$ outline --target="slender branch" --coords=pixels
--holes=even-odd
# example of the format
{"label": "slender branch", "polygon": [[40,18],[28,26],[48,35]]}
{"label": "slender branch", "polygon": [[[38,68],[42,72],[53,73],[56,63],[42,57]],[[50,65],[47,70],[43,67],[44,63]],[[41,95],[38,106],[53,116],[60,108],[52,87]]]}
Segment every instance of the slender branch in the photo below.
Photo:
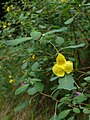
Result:
{"label": "slender branch", "polygon": [[30,98],[32,99],[39,95],[39,93],[36,94],[32,97]]}
{"label": "slender branch", "polygon": [[51,98],[57,102],[58,102],[60,101],[54,98],[50,95],[43,93],[40,92],[40,94],[42,94],[44,96]]}
{"label": "slender branch", "polygon": [[79,69],[80,70],[85,70],[90,69],[90,67],[86,67]]}
{"label": "slender branch", "polygon": [[86,72],[79,70],[73,70],[82,74],[86,73]]}
{"label": "slender branch", "polygon": [[78,80],[85,75],[87,74],[85,73],[81,75],[80,75],[78,79]]}
{"label": "slender branch", "polygon": [[57,110],[57,103],[56,101],[55,107],[54,118],[54,120],[56,120]]}
{"label": "slender branch", "polygon": [[80,88],[76,82],[75,83],[78,89],[80,89]]}

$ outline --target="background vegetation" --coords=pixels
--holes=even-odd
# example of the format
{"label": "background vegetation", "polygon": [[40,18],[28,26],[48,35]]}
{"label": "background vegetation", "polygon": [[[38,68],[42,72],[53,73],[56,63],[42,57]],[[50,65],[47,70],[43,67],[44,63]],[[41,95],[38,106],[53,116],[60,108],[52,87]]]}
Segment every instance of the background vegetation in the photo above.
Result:
{"label": "background vegetation", "polygon": [[[0,112],[0,119],[3,120],[49,120],[90,120],[90,2],[83,0],[42,0],[11,0],[4,3],[4,1],[1,3],[3,7],[3,15],[0,21],[0,107],[1,105]],[[53,74],[52,68],[55,63],[56,59],[58,53],[62,53],[65,56],[66,60],[69,60],[73,62],[74,68],[73,73],[67,74],[63,77],[59,77]]]}

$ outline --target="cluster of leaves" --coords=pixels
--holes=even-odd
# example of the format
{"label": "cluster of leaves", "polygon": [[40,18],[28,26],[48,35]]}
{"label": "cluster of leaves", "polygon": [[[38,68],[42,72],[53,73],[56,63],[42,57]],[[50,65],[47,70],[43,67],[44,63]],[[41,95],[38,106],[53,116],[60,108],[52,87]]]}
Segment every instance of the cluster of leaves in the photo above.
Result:
{"label": "cluster of leaves", "polygon": [[[55,101],[55,111],[53,115],[50,120],[57,120],[66,119],[70,120],[79,119],[80,115],[86,119],[90,119],[90,107],[89,102],[90,94],[89,96],[90,90],[89,91],[90,81],[90,67],[87,67],[90,65],[89,60],[89,47],[90,19],[89,15],[90,11],[90,3],[79,2],[78,0],[73,0],[63,3],[58,0],[47,0],[43,1],[39,0],[37,1],[21,0],[17,2],[11,0],[5,4],[4,8],[7,12],[3,19],[6,21],[0,21],[2,30],[0,32],[0,52],[1,50],[0,57],[0,74],[1,82],[0,80],[1,88],[0,90],[3,96],[10,96],[15,90],[15,95],[19,95],[21,94],[25,96],[27,93],[30,97],[27,101],[25,97],[25,102],[15,109],[16,113],[21,110],[26,106],[29,105],[36,96],[41,95],[48,97]],[[55,62],[56,57],[58,53],[64,54],[68,60],[71,60],[74,64],[74,69],[73,74],[66,75],[63,77],[58,77],[53,74],[52,69]],[[12,76],[13,83],[11,85],[9,76]]]}

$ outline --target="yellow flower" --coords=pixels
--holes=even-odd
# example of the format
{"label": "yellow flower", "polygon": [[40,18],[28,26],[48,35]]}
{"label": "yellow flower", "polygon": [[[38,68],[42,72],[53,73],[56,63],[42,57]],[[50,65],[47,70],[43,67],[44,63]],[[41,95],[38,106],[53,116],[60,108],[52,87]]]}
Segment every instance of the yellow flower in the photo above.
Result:
{"label": "yellow flower", "polygon": [[16,80],[13,79],[9,80],[9,83],[15,83],[15,81]]}
{"label": "yellow flower", "polygon": [[10,23],[7,23],[8,26],[10,26]]}
{"label": "yellow flower", "polygon": [[4,68],[2,67],[4,66],[0,66],[0,69]]}
{"label": "yellow flower", "polygon": [[8,78],[12,78],[11,74],[9,77],[8,75]]}
{"label": "yellow flower", "polygon": [[61,2],[66,3],[68,1],[66,0],[61,0]]}
{"label": "yellow flower", "polygon": [[53,73],[58,76],[61,77],[63,77],[65,75],[65,71],[68,75],[69,74],[73,71],[73,63],[70,61],[66,61],[65,57],[60,53],[59,53],[56,59],[56,63],[52,68]]}
{"label": "yellow flower", "polygon": [[35,59],[35,55],[33,53],[32,57],[33,61]]}
{"label": "yellow flower", "polygon": [[1,27],[5,28],[8,26],[4,25]]}
{"label": "yellow flower", "polygon": [[6,11],[9,12],[10,12],[10,7],[7,7]]}
{"label": "yellow flower", "polygon": [[10,5],[11,8],[13,8],[13,5]]}

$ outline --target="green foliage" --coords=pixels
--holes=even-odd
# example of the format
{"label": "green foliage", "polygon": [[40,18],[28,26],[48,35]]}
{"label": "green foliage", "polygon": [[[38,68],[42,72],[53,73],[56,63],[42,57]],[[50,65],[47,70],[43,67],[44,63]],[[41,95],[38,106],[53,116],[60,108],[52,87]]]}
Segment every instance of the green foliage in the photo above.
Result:
{"label": "green foliage", "polygon": [[[32,103],[32,99],[36,100],[36,96],[42,96],[51,98],[53,103],[55,101],[55,112],[51,116],[50,120],[58,120],[65,119],[70,120],[79,119],[79,113],[80,116],[85,115],[85,119],[90,118],[90,104],[89,106],[90,100],[89,101],[90,95],[89,96],[90,91],[89,86],[90,88],[90,56],[89,58],[90,52],[90,15],[89,17],[90,9],[90,3],[85,3],[85,1],[72,0],[72,1],[69,0],[65,3],[55,0],[47,0],[43,1],[39,0],[35,1],[23,0],[16,2],[13,0],[9,0],[11,1],[6,2],[3,9],[7,12],[6,13],[3,18],[4,20],[0,20],[0,28],[1,26],[0,35],[0,80],[1,78],[0,86],[1,84],[0,90],[1,96],[9,98],[10,96],[15,97],[23,96],[26,101],[14,110],[17,112],[21,110],[25,107],[29,105],[29,103],[26,96],[29,96]],[[74,69],[73,72],[62,77],[59,77],[53,74],[52,69],[53,66],[58,53],[62,53],[65,57],[67,61],[72,61]],[[10,83],[10,80],[14,82]],[[51,103],[53,107],[53,104]],[[80,118],[81,119],[84,117]]]}
{"label": "green foliage", "polygon": [[19,112],[20,111],[28,105],[28,101],[26,101],[21,104],[21,105],[16,108],[15,107],[15,112]]}
{"label": "green foliage", "polygon": [[70,18],[66,21],[65,20],[64,24],[67,24],[65,25],[70,24],[73,22],[74,19],[72,18],[74,17]]}
{"label": "green foliage", "polygon": [[72,90],[77,88],[75,87],[74,86],[74,82],[75,82],[72,76],[70,75],[66,75],[65,77],[61,78],[59,78],[59,84],[58,89],[63,89]]}
{"label": "green foliage", "polygon": [[15,95],[17,95],[25,91],[26,91],[27,87],[28,89],[29,84],[26,84],[21,86],[15,91]]}
{"label": "green foliage", "polygon": [[60,111],[59,118],[59,119],[63,119],[64,118],[69,114],[70,110],[65,110],[61,112]]}
{"label": "green foliage", "polygon": [[31,36],[33,40],[38,40],[40,38],[41,34],[41,32],[39,32],[33,31],[32,33],[31,31]]}
{"label": "green foliage", "polygon": [[90,82],[90,76],[86,77],[83,79],[86,80],[88,82]]}
{"label": "green foliage", "polygon": [[74,120],[74,116],[71,117],[66,120]]}
{"label": "green foliage", "polygon": [[80,112],[79,108],[74,107],[73,110],[73,112],[77,113],[81,113]]}
{"label": "green foliage", "polygon": [[37,91],[36,87],[32,87],[34,88],[29,88],[27,92],[29,95],[33,95],[38,92]]}
{"label": "green foliage", "polygon": [[87,101],[87,97],[82,93],[80,95],[75,98],[75,100],[79,103],[81,103],[85,101],[86,99]]}
{"label": "green foliage", "polygon": [[15,46],[22,43],[27,41],[31,39],[32,38],[28,37],[26,38],[17,38],[19,39],[5,41],[5,43],[6,45]]}

